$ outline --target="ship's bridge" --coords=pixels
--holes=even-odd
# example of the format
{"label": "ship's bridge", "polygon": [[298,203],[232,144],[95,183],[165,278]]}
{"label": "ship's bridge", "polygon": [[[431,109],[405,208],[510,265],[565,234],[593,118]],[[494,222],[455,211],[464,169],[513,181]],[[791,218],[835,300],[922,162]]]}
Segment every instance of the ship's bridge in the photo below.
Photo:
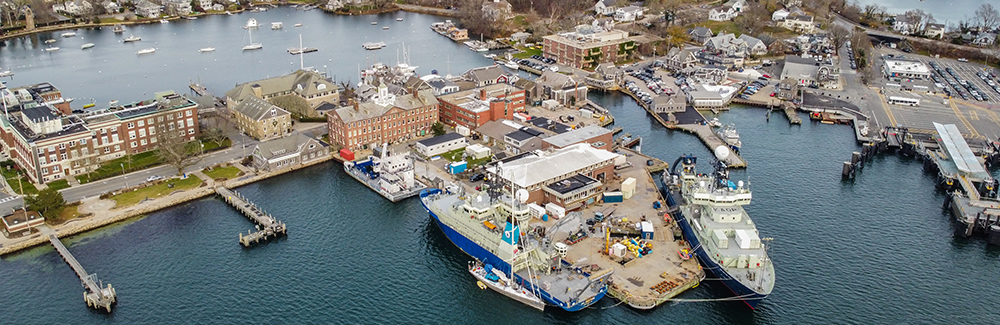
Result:
{"label": "ship's bridge", "polygon": [[741,187],[720,188],[712,189],[706,186],[702,182],[698,184],[694,184],[695,188],[691,195],[692,203],[704,205],[723,206],[733,206],[750,204],[752,197],[751,191]]}

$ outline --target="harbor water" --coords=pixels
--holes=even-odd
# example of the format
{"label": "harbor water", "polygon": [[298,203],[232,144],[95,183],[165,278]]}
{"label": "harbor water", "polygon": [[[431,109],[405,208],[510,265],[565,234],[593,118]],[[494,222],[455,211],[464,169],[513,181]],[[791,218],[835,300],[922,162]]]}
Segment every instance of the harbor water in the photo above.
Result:
{"label": "harbor water", "polygon": [[[840,180],[841,163],[858,149],[849,126],[807,123],[792,127],[777,113],[768,122],[762,109],[736,107],[718,117],[724,123],[734,123],[741,134],[748,170],[733,172],[733,179],[748,179],[755,195],[747,208],[763,237],[773,237],[770,253],[775,262],[777,277],[774,291],[754,312],[738,301],[713,301],[732,294],[712,279],[678,297],[691,301],[668,303],[650,311],[634,311],[608,297],[583,312],[567,313],[551,308],[541,313],[489,291],[480,290],[465,269],[468,257],[448,242],[415,198],[392,204],[345,174],[339,165],[327,163],[235,189],[289,225],[288,237],[246,250],[237,242],[237,234],[253,224],[218,198],[206,198],[66,239],[67,246],[86,268],[117,288],[119,302],[112,315],[90,311],[81,299],[81,283],[50,246],[42,246],[0,259],[0,277],[5,285],[0,304],[6,308],[1,324],[103,323],[325,323],[350,324],[420,323],[633,324],[643,323],[768,324],[994,323],[1000,315],[996,293],[1000,288],[1000,249],[986,246],[982,238],[955,239],[949,214],[941,207],[946,195],[933,189],[933,176],[922,174],[920,162],[891,156],[879,157],[851,182]],[[200,74],[202,81],[218,94],[236,83],[291,71],[283,65],[297,59],[262,38],[266,50],[253,54],[238,52],[241,28],[248,14],[142,27],[160,32],[140,35],[160,35],[160,50],[148,57],[132,58],[134,51],[103,55],[119,60],[176,60],[165,54],[169,35],[175,32],[189,39],[172,41],[182,59],[194,61],[204,38],[221,38],[218,20],[225,20],[232,45],[215,45],[220,63],[200,62],[183,70],[162,62],[135,71],[132,62],[113,69],[100,58],[54,59],[65,52],[43,53],[12,42],[0,50],[1,66],[45,62],[42,66],[17,69],[14,84],[51,80],[69,96],[92,96],[99,100],[142,98],[136,92],[184,88],[204,65],[217,72]],[[301,19],[310,30],[341,30],[337,37],[304,36],[308,44],[322,50],[305,58],[331,58],[326,67],[340,76],[356,75],[356,66],[366,60],[360,44],[386,32],[417,35],[405,39],[421,72],[445,69],[448,60],[454,75],[488,60],[431,32],[426,25],[443,18],[402,13],[378,16],[379,26],[390,24],[389,32],[369,25],[373,17],[340,17],[283,8],[254,15],[262,23],[284,21],[285,29]],[[644,138],[641,152],[670,161],[689,152],[703,158],[702,169],[711,155],[695,136],[660,127],[626,95],[593,93],[593,99],[611,110],[624,130]],[[96,66],[118,72],[109,77],[91,76],[86,71]],[[415,33],[395,28],[395,15],[402,15]],[[126,77],[146,74],[145,81],[125,81]],[[343,44],[345,53],[334,52],[332,44]],[[98,43],[97,49],[128,45]],[[356,33],[355,25],[372,31]],[[108,78],[102,86],[91,83]]]}

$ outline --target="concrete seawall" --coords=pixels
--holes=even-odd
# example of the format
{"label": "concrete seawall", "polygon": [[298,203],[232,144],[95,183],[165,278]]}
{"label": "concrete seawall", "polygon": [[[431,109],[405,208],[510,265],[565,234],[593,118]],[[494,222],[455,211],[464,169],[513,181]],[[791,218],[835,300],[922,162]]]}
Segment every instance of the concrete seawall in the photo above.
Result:
{"label": "concrete seawall", "polygon": [[[202,186],[194,189],[187,190],[159,199],[143,203],[117,211],[112,211],[110,216],[104,217],[94,216],[86,220],[70,220],[64,225],[53,227],[55,234],[61,238],[95,229],[135,217],[139,217],[147,214],[209,196],[215,195],[214,187],[210,186]],[[277,171],[240,179],[232,179],[223,183],[228,187],[234,188],[322,163],[332,160],[336,154],[332,153],[327,156],[302,165]],[[5,255],[36,246],[50,243],[47,237],[39,233],[28,236],[27,239],[0,247],[0,256]],[[203,180],[207,183],[212,180]]]}

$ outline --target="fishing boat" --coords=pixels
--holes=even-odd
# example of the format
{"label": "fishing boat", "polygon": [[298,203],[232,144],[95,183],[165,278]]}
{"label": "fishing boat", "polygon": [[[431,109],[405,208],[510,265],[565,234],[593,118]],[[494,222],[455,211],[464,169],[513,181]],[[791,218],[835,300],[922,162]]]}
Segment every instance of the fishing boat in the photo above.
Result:
{"label": "fishing boat", "polygon": [[[243,46],[242,49],[243,51],[252,50],[257,50],[262,48],[262,44],[260,43],[254,43],[252,37],[252,32],[253,28],[249,28],[248,27],[247,32],[249,38],[249,42],[248,44]],[[255,22],[253,23],[256,24],[256,22],[254,19],[250,19]]]}
{"label": "fishing boat", "polygon": [[[511,275],[509,282],[520,286],[546,303],[571,312],[583,310],[597,302],[606,295],[608,288],[607,283],[614,270],[606,268],[592,273],[574,268],[565,258],[569,246],[552,238],[552,233],[540,230],[546,228],[540,224],[529,224],[533,219],[531,208],[525,203],[530,193],[524,189],[517,190],[515,195],[510,195],[510,187],[504,186],[502,177],[491,177],[484,191],[467,193],[463,185],[451,186],[444,190],[435,188],[421,191],[420,197],[422,205],[447,238],[461,250],[483,264],[489,264],[501,273]],[[495,174],[504,175],[501,162],[494,167]]]}
{"label": "fishing boat", "polygon": [[[769,238],[761,238],[754,222],[742,207],[751,203],[752,195],[748,185],[741,181],[735,183],[729,180],[727,166],[718,160],[714,162],[714,172],[710,174],[696,172],[697,157],[689,155],[677,158],[670,173],[664,172],[662,176],[668,205],[678,211],[673,215],[685,238],[690,244],[694,255],[707,271],[713,273],[718,280],[735,294],[734,299],[741,300],[753,309],[772,292],[775,284],[775,269],[767,251]],[[719,151],[716,156],[720,160],[724,159],[728,152]],[[682,251],[680,257],[690,256],[690,252]]]}
{"label": "fishing boat", "polygon": [[57,47],[47,47],[49,48],[45,48],[44,51],[51,52],[57,51],[61,48]]}
{"label": "fishing boat", "polygon": [[76,36],[76,33],[74,32],[66,32],[61,34],[61,37],[67,38]]}
{"label": "fishing boat", "polygon": [[49,39],[44,41],[45,44],[51,44],[56,42],[56,39]]}
{"label": "fishing boat", "polygon": [[135,35],[130,35],[130,36],[124,39],[123,38],[123,42],[134,42],[141,41],[141,37],[133,36]]}
{"label": "fishing boat", "polygon": [[359,161],[353,162],[349,161],[344,163],[344,172],[392,202],[397,202],[416,195],[428,187],[415,178],[414,157],[407,150],[400,153],[388,151],[387,144],[383,144],[379,152]]}
{"label": "fishing boat", "polygon": [[121,24],[115,24],[113,28],[113,32],[116,33],[122,33],[125,31],[125,27]]}
{"label": "fishing boat", "polygon": [[93,43],[86,43],[81,46],[81,49],[87,49],[95,47],[95,44]]}
{"label": "fishing boat", "polygon": [[211,52],[215,51],[215,48],[213,47],[205,47],[207,48],[203,48],[199,49],[199,52],[202,53],[207,52]]}
{"label": "fishing boat", "polygon": [[273,30],[279,30],[283,28],[283,23],[281,22],[272,22],[270,28]]}
{"label": "fishing boat", "polygon": [[383,42],[368,42],[362,44],[362,47],[367,50],[377,50],[385,47],[387,45]]}
{"label": "fishing boat", "polygon": [[256,19],[252,18],[251,18],[247,21],[246,25],[243,26],[244,29],[248,29],[260,27]]}
{"label": "fishing boat", "polygon": [[297,23],[292,26],[296,27],[301,27],[304,25],[301,23]]}
{"label": "fishing boat", "polygon": [[156,49],[151,47],[152,48],[148,48],[142,49],[136,52],[137,55],[148,54],[154,53]]}

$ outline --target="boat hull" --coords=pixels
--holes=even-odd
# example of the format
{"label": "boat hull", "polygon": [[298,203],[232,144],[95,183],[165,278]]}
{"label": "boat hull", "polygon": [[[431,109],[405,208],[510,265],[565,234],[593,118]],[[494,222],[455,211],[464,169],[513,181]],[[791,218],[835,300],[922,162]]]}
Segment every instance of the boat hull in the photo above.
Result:
{"label": "boat hull", "polygon": [[[705,270],[712,274],[729,289],[738,297],[750,307],[754,310],[760,302],[768,296],[765,294],[761,294],[747,287],[735,279],[710,257],[708,253],[702,246],[691,225],[682,212],[679,209],[675,217],[676,222],[680,227],[685,238],[688,242],[690,247],[696,247],[694,254],[703,266]],[[668,206],[676,207],[677,203],[671,191],[665,189]]]}
{"label": "boat hull", "polygon": [[[446,224],[442,222],[436,214],[428,208],[423,198],[427,195],[441,192],[441,189],[429,189],[420,191],[421,203],[430,216],[445,235],[452,243],[465,253],[485,264],[490,264],[504,273],[510,273],[510,265],[500,258],[488,250],[470,240]],[[521,276],[515,273],[514,276],[516,282],[521,285],[532,290],[536,290],[540,293],[540,297],[548,304],[561,308],[567,311],[573,312],[581,310],[595,303],[604,297],[608,291],[606,286],[595,296],[587,301],[573,304],[568,304],[553,299],[549,293],[539,287],[535,287],[530,281],[524,281]]]}
{"label": "boat hull", "polygon": [[398,193],[391,193],[376,187],[362,178],[357,171],[353,170],[353,167],[348,167],[345,163],[344,172],[359,182],[377,193],[394,203],[416,195],[427,187],[418,181],[414,182],[419,185],[419,188],[409,191]]}

